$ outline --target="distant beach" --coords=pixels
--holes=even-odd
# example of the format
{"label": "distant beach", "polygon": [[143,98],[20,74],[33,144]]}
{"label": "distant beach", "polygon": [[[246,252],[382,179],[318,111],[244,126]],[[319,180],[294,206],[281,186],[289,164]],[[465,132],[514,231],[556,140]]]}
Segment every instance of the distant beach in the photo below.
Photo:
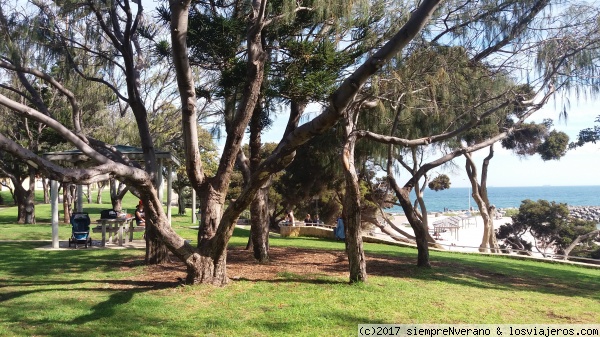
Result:
{"label": "distant beach", "polygon": [[[472,224],[468,226],[462,227],[456,232],[447,231],[442,233],[436,242],[448,250],[466,252],[477,252],[482,240],[483,232],[483,221],[481,216],[477,216],[472,219]],[[404,215],[395,215],[393,219],[394,224],[402,229],[409,234],[414,235],[413,231]],[[368,234],[374,237],[392,242],[396,241],[388,235],[382,232],[379,228],[376,228]],[[511,217],[503,217],[494,220],[494,229],[498,229],[502,225],[512,223]],[[443,220],[447,216],[439,215],[429,215],[428,220],[430,227],[437,221]],[[533,251],[533,256],[542,257],[537,251]],[[402,236],[400,233],[396,235]]]}
{"label": "distant beach", "polygon": [[[523,200],[530,199],[536,201],[540,199],[565,203],[571,206],[600,206],[600,186],[539,186],[535,187],[488,187],[488,193],[490,202],[498,208],[518,208]],[[463,187],[461,188],[451,188],[447,190],[437,192],[427,189],[424,196],[428,212],[442,212],[445,208],[453,211],[468,210],[470,206],[477,210],[477,206],[474,200],[470,196],[470,188]],[[389,213],[403,213],[402,207],[397,206],[385,210]]]}

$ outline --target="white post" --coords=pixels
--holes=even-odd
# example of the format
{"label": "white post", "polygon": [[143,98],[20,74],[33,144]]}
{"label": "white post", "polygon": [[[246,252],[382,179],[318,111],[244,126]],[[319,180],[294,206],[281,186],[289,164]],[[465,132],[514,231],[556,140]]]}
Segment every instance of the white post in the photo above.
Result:
{"label": "white post", "polygon": [[172,165],[168,165],[167,170],[167,215],[169,223],[171,226],[172,212],[172,208],[171,204],[172,196]]}
{"label": "white post", "polygon": [[83,210],[83,186],[81,185],[77,185],[77,202],[76,206],[77,212],[82,212]]}
{"label": "white post", "polygon": [[195,224],[197,223],[196,204],[196,192],[194,188],[192,188],[192,223]]}
{"label": "white post", "polygon": [[50,182],[51,206],[51,213],[52,235],[52,248],[57,249],[59,248],[58,220],[58,182],[52,179]]}
{"label": "white post", "polygon": [[468,206],[469,206],[468,210],[471,211],[471,200],[472,196],[470,195],[472,195],[471,190],[472,192],[472,185],[470,185],[469,189],[468,202]]}
{"label": "white post", "polygon": [[163,199],[163,181],[162,170],[163,166],[162,164],[162,160],[158,160],[158,166],[156,176],[156,184],[158,195],[158,197],[162,205]]}

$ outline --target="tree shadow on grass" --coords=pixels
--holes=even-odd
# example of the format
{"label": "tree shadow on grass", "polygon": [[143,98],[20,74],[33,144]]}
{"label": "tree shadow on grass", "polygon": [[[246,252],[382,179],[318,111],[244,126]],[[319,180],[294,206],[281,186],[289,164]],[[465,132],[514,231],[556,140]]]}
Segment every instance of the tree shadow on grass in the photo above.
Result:
{"label": "tree shadow on grass", "polygon": [[128,257],[141,256],[144,252],[132,250],[103,250],[95,249],[86,250],[82,249],[76,250],[42,251],[32,249],[45,243],[33,242],[2,242],[0,246],[0,279],[4,275],[15,277],[55,277],[59,278],[66,273],[78,273],[82,274],[90,271],[105,272],[115,271],[124,268],[129,268],[137,265]]}
{"label": "tree shadow on grass", "polygon": [[[265,331],[269,336],[288,335],[306,335],[309,330],[311,335],[318,335],[318,327],[307,326],[306,321],[299,317],[294,317],[284,321],[279,321],[270,319],[248,322],[260,331]],[[358,324],[389,324],[389,322],[381,319],[371,319],[360,316],[350,314],[341,309],[324,312],[315,312],[314,315],[327,317],[328,324],[341,327],[336,336],[356,336],[358,331]]]}
{"label": "tree shadow on grass", "polygon": [[424,280],[434,280],[454,284],[480,288],[513,291],[530,291],[565,296],[575,296],[596,299],[600,299],[600,284],[597,280],[600,275],[600,270],[588,269],[570,266],[558,266],[554,264],[536,261],[524,261],[492,256],[477,256],[472,258],[462,254],[457,254],[454,258],[447,255],[431,257],[432,268],[421,268],[416,266],[416,251],[414,257],[392,257],[382,254],[367,254],[367,270],[369,275],[419,279]]}
{"label": "tree shadow on grass", "polygon": [[[171,288],[175,288],[181,285],[181,282],[173,280],[169,282],[163,281],[159,282],[155,281],[145,281],[125,279],[82,279],[60,280],[32,280],[25,281],[17,279],[6,280],[0,279],[0,303],[31,294],[47,292],[71,292],[75,293],[80,292],[84,293],[96,291],[101,292],[113,292],[117,291],[130,292],[144,292]],[[12,286],[20,288],[32,288],[28,289],[15,291],[4,291]]]}
{"label": "tree shadow on grass", "polygon": [[[432,268],[416,268],[416,249],[413,254],[390,251],[389,255],[384,252],[366,253],[367,276],[378,276],[441,282],[478,288],[511,291],[530,291],[565,296],[576,296],[600,300],[600,283],[596,280],[600,275],[600,270],[595,270],[569,266],[561,266],[535,261],[525,261],[487,256],[478,256],[472,257],[462,254],[450,255],[448,254],[431,256]],[[270,251],[271,264],[259,264],[253,260],[250,253],[240,249],[230,249],[228,253],[228,270],[240,280],[279,283],[339,284],[348,283],[348,263],[344,251],[310,249],[287,247],[272,247]]]}

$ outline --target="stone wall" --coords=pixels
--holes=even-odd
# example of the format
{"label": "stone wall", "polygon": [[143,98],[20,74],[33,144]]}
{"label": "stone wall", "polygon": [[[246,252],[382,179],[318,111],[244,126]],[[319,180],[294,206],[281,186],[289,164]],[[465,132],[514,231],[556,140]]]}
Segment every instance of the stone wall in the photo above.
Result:
{"label": "stone wall", "polygon": [[600,206],[569,206],[570,215],[576,218],[587,220],[592,220],[600,223]]}
{"label": "stone wall", "polygon": [[319,227],[315,226],[280,226],[280,233],[281,237],[296,237],[301,236],[310,237],[329,238],[333,239],[335,237],[332,229]]}

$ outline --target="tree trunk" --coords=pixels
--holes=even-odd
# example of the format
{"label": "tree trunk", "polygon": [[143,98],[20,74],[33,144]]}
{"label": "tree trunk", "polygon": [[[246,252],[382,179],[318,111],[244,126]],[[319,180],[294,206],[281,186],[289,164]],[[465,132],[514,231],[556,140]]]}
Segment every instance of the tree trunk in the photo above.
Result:
{"label": "tree trunk", "polygon": [[269,259],[268,251],[269,247],[269,228],[268,205],[268,195],[269,187],[263,187],[257,192],[255,197],[250,206],[251,218],[251,245],[254,258],[261,263],[267,263]]}
{"label": "tree trunk", "polygon": [[48,179],[43,177],[42,178],[42,184],[43,192],[44,204],[49,204],[50,202],[49,192],[49,188]]}
{"label": "tree trunk", "polygon": [[145,263],[151,265],[156,265],[165,263],[169,262],[168,254],[169,252],[168,248],[160,241],[158,232],[156,226],[151,217],[150,218],[146,217],[146,230],[145,234],[146,246]]}
{"label": "tree trunk", "polygon": [[22,224],[35,224],[35,206],[34,202],[33,193],[19,186],[15,186],[14,193],[17,206],[18,213],[17,218],[17,223]]}
{"label": "tree trunk", "polygon": [[579,235],[566,249],[565,247],[564,253],[563,260],[567,260],[572,250],[581,242],[589,239],[600,234],[600,230],[595,230],[593,231],[583,235]]}
{"label": "tree trunk", "polygon": [[198,233],[198,250],[200,258],[197,262],[200,267],[195,269],[188,268],[188,273],[186,282],[190,284],[204,283],[208,283],[220,286],[226,285],[229,282],[226,274],[226,252],[228,237],[231,233],[221,231],[218,235],[217,230],[222,217],[223,205],[223,197],[209,184],[205,184],[202,193],[201,210],[200,225]]}
{"label": "tree trunk", "polygon": [[184,193],[184,189],[183,187],[179,187],[177,190],[178,198],[177,197],[178,211],[178,215],[185,215],[186,213],[186,203]]}
{"label": "tree trunk", "polygon": [[102,194],[104,187],[105,189],[106,183],[107,182],[101,182],[97,183],[97,185],[98,190],[97,192],[96,203],[98,204],[102,204]]}
{"label": "tree trunk", "polygon": [[64,212],[63,223],[67,224],[70,223],[70,216],[72,212],[71,207],[72,203],[72,199],[71,188],[70,184],[62,184],[63,186],[63,210]]}
{"label": "tree trunk", "polygon": [[478,183],[477,169],[473,160],[469,153],[465,153],[466,163],[465,168],[471,183],[472,196],[479,208],[481,216],[482,216],[484,229],[482,239],[479,249],[480,252],[485,252],[500,253],[501,251],[497,242],[494,229],[495,206],[490,205],[487,190],[487,174],[490,161],[494,156],[493,143],[489,148],[489,155],[483,160],[482,168],[481,183]]}
{"label": "tree trunk", "polygon": [[346,249],[349,261],[350,283],[363,282],[367,280],[366,262],[363,248],[363,244],[360,226],[361,225],[360,192],[359,181],[356,172],[354,157],[354,152],[356,141],[356,136],[351,134],[354,127],[354,120],[348,119],[346,127],[346,142],[343,149],[342,154],[343,169],[346,182],[346,189],[343,204],[343,211],[344,227],[346,239]]}
{"label": "tree trunk", "polygon": [[122,199],[118,198],[116,198],[111,200],[112,206],[113,209],[119,211],[122,209]]}
{"label": "tree trunk", "polygon": [[[268,192],[270,187],[271,179],[268,179],[257,191],[250,205],[251,221],[251,232],[248,249],[252,249],[254,258],[261,263],[267,263],[269,259],[268,251],[269,247],[269,240]],[[264,112],[261,105],[257,103],[249,123],[250,135],[249,144],[250,156],[249,165],[243,168],[243,175],[245,184],[249,184],[251,172],[255,172],[259,168],[261,161],[261,156],[262,142],[261,135],[263,128],[263,122]],[[239,153],[242,162],[247,163],[243,158],[243,153]],[[260,102],[261,98],[257,101]]]}
{"label": "tree trunk", "polygon": [[28,189],[25,189],[19,179],[15,176],[11,176],[11,180],[14,186],[13,198],[17,207],[18,212],[17,217],[17,223],[22,224],[35,224],[35,171],[31,167],[28,171],[29,183]]}
{"label": "tree trunk", "polygon": [[86,185],[87,187],[87,203],[90,204],[92,203],[91,191],[90,184]]}
{"label": "tree trunk", "polygon": [[110,191],[112,208],[118,211],[122,209],[122,199],[126,193],[127,193],[128,189],[125,184],[115,179],[110,179]]}
{"label": "tree trunk", "polygon": [[[409,195],[411,191],[409,187],[406,187],[401,189],[394,188],[397,196],[407,218],[414,232],[418,251],[417,266],[429,268],[431,267],[429,256],[428,229],[421,220],[415,211],[410,201]],[[395,180],[391,181],[388,175],[388,179],[392,185],[397,187]]]}

